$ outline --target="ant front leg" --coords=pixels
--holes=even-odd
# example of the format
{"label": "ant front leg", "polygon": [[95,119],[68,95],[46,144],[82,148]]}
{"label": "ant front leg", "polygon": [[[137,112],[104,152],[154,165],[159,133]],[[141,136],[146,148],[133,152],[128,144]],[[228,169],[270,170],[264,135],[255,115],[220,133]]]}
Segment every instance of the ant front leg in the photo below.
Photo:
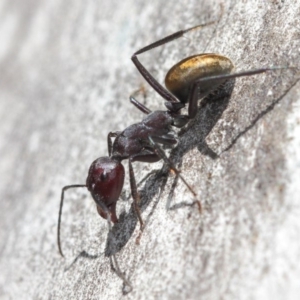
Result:
{"label": "ant front leg", "polygon": [[141,200],[140,202],[140,197],[138,193],[137,186],[133,169],[132,164],[132,162],[136,161],[152,163],[159,161],[161,158],[154,152],[152,148],[149,149],[145,148],[144,150],[137,154],[130,157],[129,160],[129,167],[130,179],[131,191],[134,202],[134,208],[140,223],[140,232],[137,238],[136,239],[136,244],[139,244],[142,234],[142,232],[144,228],[144,223],[141,216],[141,212],[139,207]]}
{"label": "ant front leg", "polygon": [[146,147],[143,151],[135,155],[133,155],[129,158],[128,163],[129,161],[129,169],[130,181],[131,191],[134,202],[134,208],[140,224],[140,230],[142,231],[144,228],[144,223],[141,216],[141,212],[139,207],[141,202],[137,187],[136,181],[133,169],[132,163],[135,161],[145,162],[152,163],[159,161],[161,159],[152,149],[146,149]]}
{"label": "ant front leg", "polygon": [[140,224],[140,230],[142,231],[144,227],[144,224],[141,216],[141,212],[139,207],[141,200],[140,202],[140,197],[137,188],[137,186],[133,169],[132,164],[132,160],[131,156],[128,160],[129,164],[129,169],[130,181],[131,191],[134,202],[134,208]]}

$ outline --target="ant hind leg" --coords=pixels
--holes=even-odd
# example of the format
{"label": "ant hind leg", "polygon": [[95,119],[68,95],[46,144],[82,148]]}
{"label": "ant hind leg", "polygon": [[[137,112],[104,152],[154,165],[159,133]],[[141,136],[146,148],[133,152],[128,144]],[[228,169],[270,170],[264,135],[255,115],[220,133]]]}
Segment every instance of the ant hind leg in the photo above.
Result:
{"label": "ant hind leg", "polygon": [[181,30],[161,39],[142,48],[134,53],[131,58],[136,67],[140,73],[152,88],[166,100],[169,102],[174,103],[179,102],[177,98],[171,93],[155,79],[139,60],[137,56],[138,55],[148,51],[152,49],[168,43],[181,37],[185,34],[191,31],[199,29],[205,26],[212,25],[215,21],[204,24],[199,25],[189,28],[185,30]]}
{"label": "ant hind leg", "polygon": [[131,94],[129,98],[131,103],[137,108],[145,114],[147,114],[151,113],[151,110],[149,109],[144,105],[137,100],[135,98],[136,94],[137,94],[141,92],[143,93],[144,100],[146,96],[146,94],[145,89],[143,85],[142,87]]}

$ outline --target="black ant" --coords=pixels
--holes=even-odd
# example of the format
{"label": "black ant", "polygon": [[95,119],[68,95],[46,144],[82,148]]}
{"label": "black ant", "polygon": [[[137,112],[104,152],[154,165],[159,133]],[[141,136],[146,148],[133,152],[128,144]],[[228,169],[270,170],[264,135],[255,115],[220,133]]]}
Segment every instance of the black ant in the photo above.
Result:
{"label": "black ant", "polygon": [[[166,100],[165,104],[167,111],[151,111],[145,106],[139,102],[131,95],[130,102],[147,116],[140,122],[129,126],[123,131],[109,133],[107,138],[108,144],[108,156],[98,158],[91,164],[85,184],[77,184],[65,186],[62,190],[58,222],[57,240],[59,252],[63,256],[60,239],[60,228],[64,194],[67,189],[85,187],[89,190],[96,204],[98,213],[103,218],[108,220],[109,228],[111,230],[111,222],[116,223],[118,220],[116,214],[116,205],[122,190],[125,174],[122,160],[128,159],[131,190],[135,211],[139,221],[141,230],[143,229],[143,222],[139,207],[140,199],[132,165],[135,161],[151,163],[162,160],[177,174],[195,197],[195,192],[180,174],[180,172],[167,157],[165,153],[159,145],[169,148],[177,144],[177,136],[172,127],[181,128],[197,115],[198,100],[202,99],[225,83],[229,79],[262,73],[270,70],[283,69],[289,67],[270,67],[233,73],[234,66],[230,59],[218,54],[206,53],[190,56],[175,64],[168,72],[165,79],[167,89],[160,84],[139,61],[137,56],[152,49],[182,37],[185,33],[209,24],[204,24],[174,33],[145,47],[134,53],[131,59],[140,73],[153,89]],[[128,286],[131,286],[119,269],[117,262],[114,256],[117,272]],[[182,115],[181,110],[187,105],[187,115]],[[200,211],[202,207],[197,199]]]}

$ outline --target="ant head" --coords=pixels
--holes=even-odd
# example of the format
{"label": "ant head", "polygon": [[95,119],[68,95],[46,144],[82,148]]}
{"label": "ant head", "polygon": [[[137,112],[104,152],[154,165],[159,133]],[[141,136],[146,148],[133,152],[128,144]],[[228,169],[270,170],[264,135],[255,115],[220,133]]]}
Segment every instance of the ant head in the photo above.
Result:
{"label": "ant head", "polygon": [[116,209],[116,202],[117,202],[123,187],[125,173],[124,168],[120,161],[117,160],[110,157],[100,157],[93,162],[89,170],[88,176],[86,181],[86,185],[97,205],[97,209],[100,216],[107,219],[107,213],[109,213],[112,222],[117,222]]}

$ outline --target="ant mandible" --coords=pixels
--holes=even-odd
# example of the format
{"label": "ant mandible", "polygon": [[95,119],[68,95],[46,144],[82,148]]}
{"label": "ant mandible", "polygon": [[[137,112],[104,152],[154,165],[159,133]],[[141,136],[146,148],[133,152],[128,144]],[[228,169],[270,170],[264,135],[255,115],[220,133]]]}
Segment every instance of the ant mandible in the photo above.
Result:
{"label": "ant mandible", "polygon": [[[172,127],[181,128],[196,116],[198,100],[202,99],[223,84],[226,80],[238,77],[254,75],[271,70],[284,69],[289,67],[270,67],[251,70],[236,73],[232,73],[234,66],[230,59],[218,54],[206,53],[190,56],[175,64],[168,72],[165,78],[166,88],[161,85],[138,60],[138,55],[179,38],[193,30],[208,25],[208,23],[174,33],[145,47],[134,53],[131,59],[140,73],[153,89],[166,100],[165,105],[168,110],[162,111],[158,110],[153,112],[139,102],[131,95],[129,101],[147,116],[141,122],[128,126],[124,131],[110,132],[107,137],[108,145],[108,156],[98,158],[91,164],[85,184],[74,184],[63,187],[61,197],[59,212],[57,238],[59,253],[63,256],[60,239],[60,229],[62,210],[65,191],[71,188],[79,188],[84,187],[89,190],[96,204],[98,213],[103,218],[108,220],[109,227],[111,230],[111,222],[116,223],[118,220],[116,214],[116,205],[121,193],[125,176],[124,167],[121,162],[128,158],[130,182],[135,211],[139,220],[141,231],[144,227],[139,207],[140,198],[137,190],[137,186],[132,165],[135,161],[151,163],[156,162],[162,159],[181,179],[195,197],[196,193],[180,174],[179,170],[173,165],[159,145],[160,144],[166,147],[171,147],[177,144],[177,136]],[[187,105],[187,115],[181,115],[181,109]],[[201,209],[200,201],[198,201],[199,209]]]}

